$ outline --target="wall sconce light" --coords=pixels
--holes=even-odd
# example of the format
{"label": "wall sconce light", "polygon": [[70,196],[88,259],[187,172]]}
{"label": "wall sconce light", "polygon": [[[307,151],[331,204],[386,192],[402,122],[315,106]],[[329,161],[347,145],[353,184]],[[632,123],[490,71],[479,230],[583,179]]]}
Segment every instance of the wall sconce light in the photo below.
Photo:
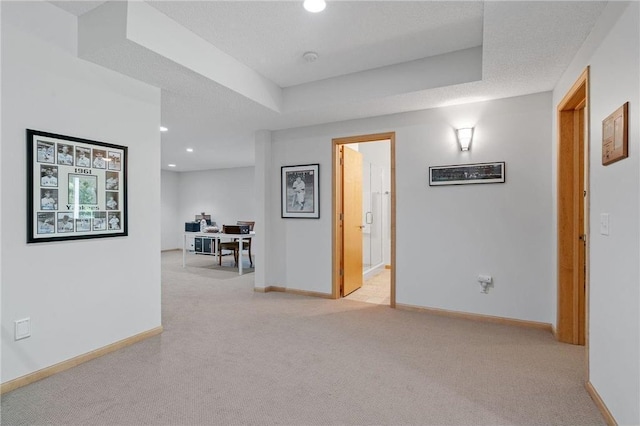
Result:
{"label": "wall sconce light", "polygon": [[469,151],[473,135],[473,128],[462,128],[457,130],[457,138],[460,145],[461,151]]}

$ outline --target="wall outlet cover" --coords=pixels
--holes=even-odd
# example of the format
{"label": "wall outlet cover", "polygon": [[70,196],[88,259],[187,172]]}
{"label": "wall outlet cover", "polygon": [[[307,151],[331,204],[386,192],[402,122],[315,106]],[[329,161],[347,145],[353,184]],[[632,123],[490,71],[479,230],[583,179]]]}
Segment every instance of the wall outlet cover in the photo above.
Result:
{"label": "wall outlet cover", "polygon": [[30,318],[26,318],[15,321],[15,340],[23,339],[31,336]]}

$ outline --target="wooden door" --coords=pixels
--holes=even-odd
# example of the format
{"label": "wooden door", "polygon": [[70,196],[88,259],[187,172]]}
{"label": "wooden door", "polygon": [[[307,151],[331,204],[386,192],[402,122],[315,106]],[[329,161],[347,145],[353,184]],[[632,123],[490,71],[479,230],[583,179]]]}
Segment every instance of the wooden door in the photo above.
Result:
{"label": "wooden door", "polygon": [[576,129],[576,138],[578,166],[578,178],[576,184],[577,198],[580,204],[577,210],[578,220],[577,227],[580,233],[578,248],[578,272],[577,283],[575,287],[575,296],[577,307],[577,330],[575,339],[579,345],[585,345],[585,303],[586,281],[586,245],[587,231],[585,225],[586,196],[585,179],[585,111],[585,101],[580,106],[574,113],[574,125]]}
{"label": "wooden door", "polygon": [[362,262],[363,256],[362,249],[363,245],[362,194],[362,154],[347,147],[341,147],[342,155],[342,190],[343,198],[342,202],[343,210],[343,284],[342,296],[345,296],[362,287],[363,281],[363,275]]}
{"label": "wooden door", "polygon": [[588,122],[588,71],[587,69],[558,106],[558,128],[559,134],[558,157],[558,314],[556,333],[557,339],[563,342],[581,345],[585,345],[587,338],[587,270],[588,230],[585,225],[588,219],[588,195],[587,191],[588,167]]}

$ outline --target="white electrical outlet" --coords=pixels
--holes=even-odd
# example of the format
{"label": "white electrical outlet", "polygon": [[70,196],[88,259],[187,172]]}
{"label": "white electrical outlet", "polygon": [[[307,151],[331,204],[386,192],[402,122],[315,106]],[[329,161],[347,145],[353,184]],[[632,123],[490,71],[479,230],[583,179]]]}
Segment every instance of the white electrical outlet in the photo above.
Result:
{"label": "white electrical outlet", "polygon": [[492,277],[489,275],[485,275],[479,274],[478,277],[477,281],[479,282],[480,286],[481,287],[480,292],[486,294],[488,293],[489,287],[492,287]]}
{"label": "white electrical outlet", "polygon": [[492,282],[492,277],[488,275],[478,275],[478,282],[484,283],[488,284]]}
{"label": "white electrical outlet", "polygon": [[609,234],[609,214],[607,213],[601,213],[600,216],[600,234],[608,236]]}
{"label": "white electrical outlet", "polygon": [[26,318],[15,321],[15,340],[18,340],[30,337],[31,333],[30,318]]}

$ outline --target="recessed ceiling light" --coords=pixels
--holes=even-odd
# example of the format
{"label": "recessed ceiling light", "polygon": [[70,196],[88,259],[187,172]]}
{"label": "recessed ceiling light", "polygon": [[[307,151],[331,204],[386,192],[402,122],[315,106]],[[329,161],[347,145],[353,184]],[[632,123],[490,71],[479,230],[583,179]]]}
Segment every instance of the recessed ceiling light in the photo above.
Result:
{"label": "recessed ceiling light", "polygon": [[169,131],[167,130],[169,129],[163,126],[160,126],[160,131],[163,132]]}
{"label": "recessed ceiling light", "polygon": [[193,148],[186,148],[186,151],[189,152],[193,152],[194,151]]}
{"label": "recessed ceiling light", "polygon": [[308,11],[314,13],[320,12],[324,10],[326,6],[325,0],[304,0],[303,7]]}
{"label": "recessed ceiling light", "polygon": [[168,164],[168,167],[176,167],[176,164]]}

